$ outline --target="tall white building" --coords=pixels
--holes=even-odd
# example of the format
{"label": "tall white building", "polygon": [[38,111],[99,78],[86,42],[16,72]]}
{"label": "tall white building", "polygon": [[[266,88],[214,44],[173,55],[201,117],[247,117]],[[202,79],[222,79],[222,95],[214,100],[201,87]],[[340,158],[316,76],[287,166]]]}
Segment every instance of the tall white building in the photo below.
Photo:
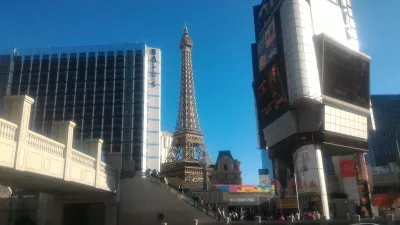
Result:
{"label": "tall white building", "polygon": [[171,133],[167,132],[162,132],[161,135],[160,139],[161,151],[160,155],[161,163],[165,163],[170,149],[172,144],[173,139],[173,135]]}
{"label": "tall white building", "polygon": [[[370,57],[360,51],[351,0],[263,0],[261,4],[253,8],[254,14],[256,43],[252,45],[253,69],[253,88],[255,95],[257,111],[257,120],[260,149],[268,149],[268,154],[273,163],[274,184],[277,197],[277,208],[285,210],[297,205],[301,206],[310,199],[306,196],[318,196],[318,210],[329,219],[332,214],[339,219],[347,213],[338,209],[351,209],[344,203],[335,203],[334,212],[329,214],[328,194],[341,192],[360,201],[362,215],[372,216],[369,189],[367,182],[364,154],[368,149],[367,131],[370,114]],[[307,208],[300,207],[299,210],[313,210],[310,203]],[[352,168],[358,168],[355,172]]]}
{"label": "tall white building", "polygon": [[145,128],[147,135],[145,135],[146,139],[143,139],[144,142],[147,142],[145,150],[147,150],[143,152],[144,161],[145,163],[142,168],[144,172],[144,170],[148,169],[160,171],[160,126],[161,113],[160,109],[161,103],[161,53],[160,49],[146,47],[146,54],[145,67],[146,69],[145,74],[147,74],[147,85],[145,85],[145,98],[147,98],[147,101],[145,100],[146,107],[144,107],[144,116],[147,121]]}
{"label": "tall white building", "polygon": [[40,134],[51,137],[54,121],[62,121],[73,120],[76,124],[74,135],[74,149],[83,149],[82,140],[93,138],[103,138],[103,152],[122,153],[123,163],[123,177],[131,176],[136,172],[142,172],[149,168],[159,170],[160,166],[160,128],[161,50],[142,44],[118,44],[114,45],[27,49],[16,49],[12,51],[0,52],[0,103],[1,112],[3,95],[27,95],[35,99],[35,103],[32,107],[30,129]]}

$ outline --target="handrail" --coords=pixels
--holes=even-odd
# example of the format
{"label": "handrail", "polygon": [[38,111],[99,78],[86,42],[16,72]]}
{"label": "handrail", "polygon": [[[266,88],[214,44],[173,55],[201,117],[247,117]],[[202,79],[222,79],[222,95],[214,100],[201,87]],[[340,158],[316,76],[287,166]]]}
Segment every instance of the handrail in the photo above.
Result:
{"label": "handrail", "polygon": [[151,176],[148,176],[146,175],[147,180],[152,183],[157,185],[165,189],[165,190],[169,190],[172,194],[174,194],[178,197],[180,197],[188,203],[192,205],[193,203],[192,199],[189,198],[185,195],[172,188],[168,185],[159,180],[158,179]]}
{"label": "handrail", "polygon": [[63,156],[65,145],[60,143],[41,135],[29,130],[28,131],[27,137],[28,135],[27,141],[27,145],[36,149],[42,151],[46,152],[50,154],[55,155],[59,157],[63,157]]}
{"label": "handrail", "polygon": [[6,120],[0,118],[0,137],[10,140],[15,140],[15,132],[18,127],[17,125],[10,122]]}
{"label": "handrail", "polygon": [[15,124],[4,119],[0,118],[0,125],[2,123],[15,128],[17,128],[19,127]]}
{"label": "handrail", "polygon": [[95,158],[94,158],[79,151],[74,149],[72,149],[72,157],[71,155],[72,161],[85,165],[93,169],[95,169]]}

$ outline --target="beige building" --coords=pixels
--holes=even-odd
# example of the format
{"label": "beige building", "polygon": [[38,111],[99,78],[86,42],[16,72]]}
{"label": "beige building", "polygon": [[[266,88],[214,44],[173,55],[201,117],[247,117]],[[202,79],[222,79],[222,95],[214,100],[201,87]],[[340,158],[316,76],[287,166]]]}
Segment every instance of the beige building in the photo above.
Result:
{"label": "beige building", "polygon": [[214,169],[211,173],[210,180],[212,184],[238,184],[238,185],[242,184],[242,180],[240,166],[240,161],[237,159],[233,159],[230,149],[225,151],[219,151],[218,157],[216,161],[216,164]]}
{"label": "beige building", "polygon": [[162,132],[160,138],[162,139],[160,140],[161,146],[161,154],[160,152],[161,163],[165,163],[170,149],[172,144],[173,139],[173,135],[171,133],[167,132]]}

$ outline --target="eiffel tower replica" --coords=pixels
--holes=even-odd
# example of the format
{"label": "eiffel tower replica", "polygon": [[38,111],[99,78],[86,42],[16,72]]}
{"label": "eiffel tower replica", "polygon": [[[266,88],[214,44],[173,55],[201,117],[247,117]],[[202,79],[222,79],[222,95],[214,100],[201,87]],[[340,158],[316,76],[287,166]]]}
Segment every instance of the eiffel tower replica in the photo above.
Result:
{"label": "eiffel tower replica", "polygon": [[[171,147],[165,163],[161,164],[161,175],[169,178],[168,182],[172,184],[184,183],[186,187],[195,187],[203,185],[207,185],[208,178],[214,166],[211,161],[209,154],[204,143],[204,136],[200,128],[195,97],[192,63],[192,42],[187,29],[186,24],[180,41],[181,57],[181,77],[180,90],[179,107],[176,126]],[[205,178],[206,182],[202,183]]]}

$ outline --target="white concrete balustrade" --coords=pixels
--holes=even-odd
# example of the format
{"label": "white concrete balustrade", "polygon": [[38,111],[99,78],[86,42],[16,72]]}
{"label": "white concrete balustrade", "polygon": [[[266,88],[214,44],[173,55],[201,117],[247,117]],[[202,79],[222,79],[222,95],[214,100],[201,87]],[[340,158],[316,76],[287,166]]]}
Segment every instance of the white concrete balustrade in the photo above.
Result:
{"label": "white concrete balustrade", "polygon": [[[114,192],[116,190],[117,174],[116,170],[101,161],[102,145],[103,141],[100,139],[94,139],[86,140],[84,146],[84,153],[72,148],[74,123],[71,121],[63,121],[54,123],[52,139],[41,135],[29,130],[28,126],[30,118],[30,108],[34,100],[27,96],[6,96],[4,100],[5,104],[5,118],[0,118],[0,168],[1,172],[5,171],[23,173],[32,173],[58,179],[64,182],[73,182],[88,186],[102,190]],[[0,185],[2,180],[0,176]]]}
{"label": "white concrete balustrade", "polygon": [[17,125],[5,120],[0,118],[0,166],[8,167],[12,167],[14,163],[15,152],[16,146],[15,137],[15,133],[18,126]]}

